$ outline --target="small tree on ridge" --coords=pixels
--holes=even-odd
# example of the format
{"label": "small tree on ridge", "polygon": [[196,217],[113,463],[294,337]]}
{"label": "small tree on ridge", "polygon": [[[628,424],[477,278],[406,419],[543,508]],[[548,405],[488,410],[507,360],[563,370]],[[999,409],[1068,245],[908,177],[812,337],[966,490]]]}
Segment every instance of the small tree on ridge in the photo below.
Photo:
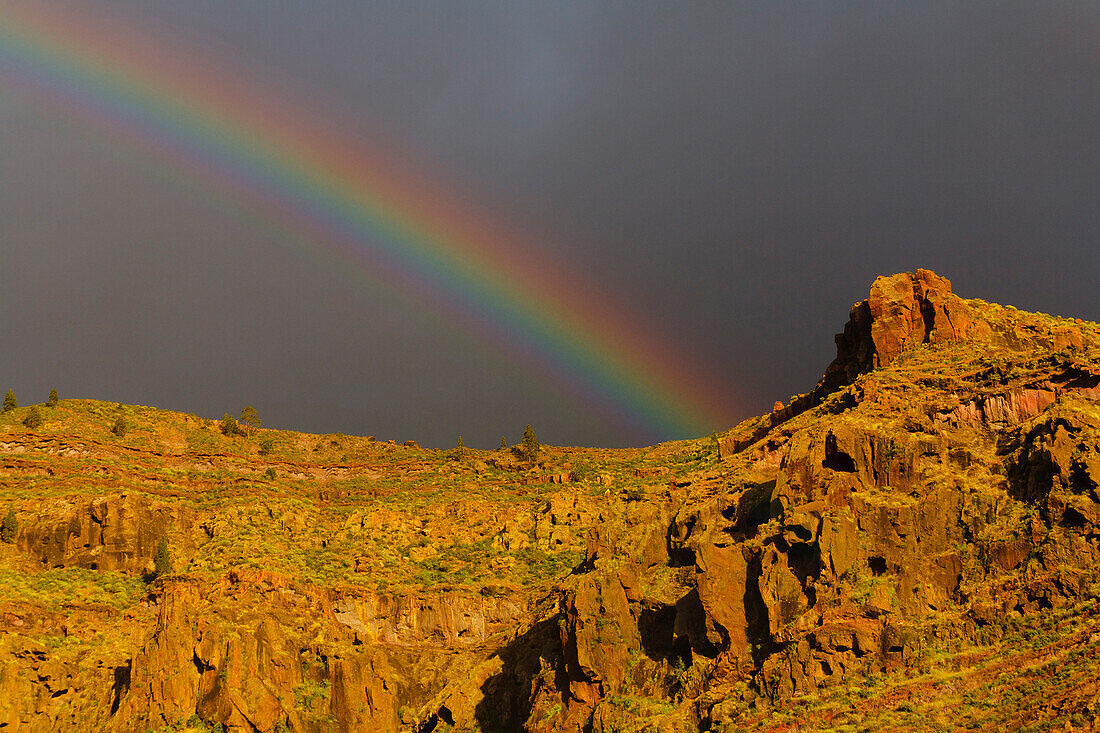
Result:
{"label": "small tree on ridge", "polygon": [[8,412],[17,408],[18,404],[13,392],[10,388],[4,397],[3,406],[3,412]]}
{"label": "small tree on ridge", "polygon": [[531,462],[535,462],[537,460],[541,447],[533,430],[530,424],[527,424],[524,434],[522,445],[522,452],[525,459]]}
{"label": "small tree on ridge", "polygon": [[262,421],[256,409],[251,406],[247,406],[242,409],[239,422],[246,432],[250,434],[255,432],[262,426]]}

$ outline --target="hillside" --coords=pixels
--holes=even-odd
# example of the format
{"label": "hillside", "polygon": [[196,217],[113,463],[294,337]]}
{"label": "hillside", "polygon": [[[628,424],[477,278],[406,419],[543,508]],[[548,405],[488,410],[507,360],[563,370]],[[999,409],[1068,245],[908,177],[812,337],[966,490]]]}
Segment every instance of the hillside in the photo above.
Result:
{"label": "hillside", "polygon": [[[1100,719],[1100,325],[959,298],[939,275],[922,270],[877,279],[837,338],[837,357],[811,391],[716,436],[631,450],[544,447],[534,461],[514,449],[437,451],[370,438],[256,429],[245,435],[224,436],[217,421],[141,407],[72,399],[0,413],[0,516],[13,507],[19,531],[0,551],[0,725],[3,731],[91,730],[374,731],[785,731],[1096,730]],[[169,549],[171,572],[153,577],[160,541]],[[43,417],[33,430],[23,423],[32,408]]]}

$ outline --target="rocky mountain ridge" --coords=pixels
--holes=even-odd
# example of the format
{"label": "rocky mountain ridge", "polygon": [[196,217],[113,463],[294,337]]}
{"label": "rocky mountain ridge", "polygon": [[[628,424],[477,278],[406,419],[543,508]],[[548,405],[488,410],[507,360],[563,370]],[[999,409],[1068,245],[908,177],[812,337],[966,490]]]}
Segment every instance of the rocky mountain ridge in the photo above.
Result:
{"label": "rocky mountain ridge", "polygon": [[[0,725],[9,730],[184,730],[499,731],[891,730],[1097,728],[1100,690],[1100,326],[957,297],[946,279],[921,269],[877,279],[836,339],[837,355],[814,390],[718,436],[630,451],[545,448],[536,462],[514,451],[431,451],[361,438],[273,433],[222,437],[211,420],[65,399],[36,431],[22,428],[16,413],[0,426],[0,499],[17,507],[19,534],[0,554],[7,589],[0,597],[0,682],[10,694],[0,704]],[[170,544],[176,572],[146,583],[161,538]],[[124,441],[106,435],[112,413],[123,410],[137,427]]]}

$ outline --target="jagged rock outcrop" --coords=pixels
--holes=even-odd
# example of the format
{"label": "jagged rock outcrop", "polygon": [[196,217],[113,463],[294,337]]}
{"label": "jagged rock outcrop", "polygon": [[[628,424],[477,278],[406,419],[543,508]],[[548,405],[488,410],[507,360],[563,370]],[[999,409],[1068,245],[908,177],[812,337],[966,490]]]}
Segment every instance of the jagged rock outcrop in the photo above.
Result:
{"label": "jagged rock outcrop", "polygon": [[[158,615],[154,632],[130,663],[129,680],[118,717],[123,730],[143,730],[145,725],[175,724],[195,713],[201,718],[248,730],[273,730],[279,724],[293,730],[325,730],[322,719],[338,720],[340,729],[394,732],[407,729],[411,721],[401,719],[401,709],[424,703],[433,687],[442,687],[446,676],[456,670],[425,663],[424,648],[485,642],[485,626],[503,627],[505,618],[517,622],[515,607],[500,599],[470,599],[454,595],[409,602],[338,598],[288,586],[280,578],[259,573],[229,575],[214,595],[184,581],[166,584],[157,599]],[[463,618],[483,631],[478,639],[466,639],[462,628],[454,629],[454,619]],[[352,651],[338,651],[338,639],[352,637]],[[482,672],[481,683],[500,670],[500,662]],[[463,712],[452,700],[446,718]],[[404,673],[411,663],[417,665],[415,674]]]}
{"label": "jagged rock outcrop", "polygon": [[[608,669],[635,655],[671,666],[681,659],[709,670],[711,685],[747,679],[767,698],[778,700],[863,674],[888,671],[915,663],[931,635],[977,633],[1008,609],[1024,612],[1073,599],[1098,576],[1092,566],[1100,538],[1100,449],[1095,422],[1065,400],[1096,400],[1093,368],[1066,369],[1048,361],[1035,372],[1065,370],[1021,387],[979,381],[946,395],[960,406],[949,411],[914,412],[868,374],[896,363],[915,345],[966,348],[970,342],[1045,348],[1041,329],[1017,341],[1003,335],[1034,327],[1011,322],[999,325],[1001,337],[950,290],[950,282],[927,271],[876,279],[869,298],[855,306],[845,333],[837,337],[838,355],[817,389],[725,445],[720,457],[751,466],[755,480],[683,505],[669,529],[668,565],[691,567],[692,573],[680,576],[675,601],[621,596],[605,570],[623,552],[602,552],[568,599],[564,613],[562,692],[571,703],[555,724],[577,727],[577,712],[588,716],[582,725],[599,726],[607,708],[600,702],[621,689],[623,678]],[[592,605],[618,630],[635,618],[639,634],[619,633],[593,657],[590,640],[578,634],[577,598],[600,599]],[[1039,563],[1026,581],[1001,581],[994,595],[1003,610],[994,612],[973,588],[1017,570],[1029,555]],[[942,630],[936,625],[969,608],[970,624]],[[1058,343],[1082,349],[1081,339],[1066,331]],[[1029,516],[1028,504],[1041,508],[1043,521]],[[625,567],[619,577],[634,577]]]}
{"label": "jagged rock outcrop", "polygon": [[422,595],[407,594],[398,597],[374,594],[341,594],[333,600],[333,612],[335,620],[353,632],[358,642],[363,644],[438,645],[442,646],[479,644],[527,616],[527,608],[514,599],[483,596],[472,597],[467,594],[442,592]]}
{"label": "jagged rock outcrop", "polygon": [[636,620],[633,616],[625,591],[618,578],[588,573],[566,597],[564,604],[564,622],[562,626],[562,645],[565,652],[565,668],[569,681],[569,696],[578,703],[592,705],[600,699],[617,691],[627,669],[630,651],[640,648],[640,639]]}
{"label": "jagged rock outcrop", "polygon": [[770,416],[747,432],[724,436],[720,441],[719,450],[722,457],[727,458],[754,444],[776,427],[816,406],[838,390],[851,384],[861,375],[891,363],[907,349],[919,344],[951,344],[967,338],[989,338],[992,332],[985,322],[975,322],[965,301],[952,293],[950,281],[928,270],[919,269],[914,273],[900,273],[890,276],[879,276],[872,285],[869,297],[853,305],[843,331],[835,336],[837,355],[814,390],[796,398],[787,405],[777,402]]}
{"label": "jagged rock outcrop", "polygon": [[826,373],[825,381],[838,384],[850,383],[857,376],[878,367],[889,365],[901,352],[915,344],[929,343],[936,344],[954,343],[967,337],[971,324],[969,309],[964,301],[952,293],[950,281],[928,270],[919,269],[914,273],[904,273],[878,277],[872,285],[869,297],[853,306],[844,332],[836,337],[838,356]]}
{"label": "jagged rock outcrop", "polygon": [[114,494],[82,501],[54,500],[38,506],[33,522],[23,524],[16,539],[18,548],[39,559],[45,567],[54,568],[77,566],[97,570],[118,570],[138,574],[153,571],[153,558],[160,539],[166,536],[171,526],[186,521],[185,514],[178,509],[137,495]]}

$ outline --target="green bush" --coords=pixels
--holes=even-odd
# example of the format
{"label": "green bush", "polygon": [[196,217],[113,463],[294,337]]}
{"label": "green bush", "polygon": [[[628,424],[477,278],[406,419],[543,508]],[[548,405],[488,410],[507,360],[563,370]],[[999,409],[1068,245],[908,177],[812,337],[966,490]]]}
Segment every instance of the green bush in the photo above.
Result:
{"label": "green bush", "polygon": [[186,722],[186,726],[191,729],[205,733],[222,733],[225,729],[223,724],[218,722],[212,723],[208,723],[201,718],[197,714],[193,714]]}
{"label": "green bush", "polygon": [[22,422],[23,425],[29,429],[34,430],[41,426],[43,420],[40,412],[37,406],[32,406]]}
{"label": "green bush", "polygon": [[166,539],[162,537],[158,544],[154,559],[155,577],[160,577],[171,574],[173,570],[168,545]]}
{"label": "green bush", "polygon": [[58,394],[55,388],[51,390],[46,405],[50,407],[54,407],[58,405],[59,399]]}
{"label": "green bush", "polygon": [[123,437],[128,430],[128,425],[125,419],[121,414],[116,419],[111,429],[111,432],[118,437]]}
{"label": "green bush", "polygon": [[219,424],[220,431],[226,436],[231,437],[245,434],[245,431],[241,428],[236,419],[226,412]]}
{"label": "green bush", "polygon": [[9,507],[9,510],[0,527],[0,541],[7,543],[13,542],[17,533],[18,527],[17,520],[13,507]]}
{"label": "green bush", "polygon": [[13,392],[10,388],[6,394],[3,403],[3,412],[9,412],[17,408],[18,404]]}

